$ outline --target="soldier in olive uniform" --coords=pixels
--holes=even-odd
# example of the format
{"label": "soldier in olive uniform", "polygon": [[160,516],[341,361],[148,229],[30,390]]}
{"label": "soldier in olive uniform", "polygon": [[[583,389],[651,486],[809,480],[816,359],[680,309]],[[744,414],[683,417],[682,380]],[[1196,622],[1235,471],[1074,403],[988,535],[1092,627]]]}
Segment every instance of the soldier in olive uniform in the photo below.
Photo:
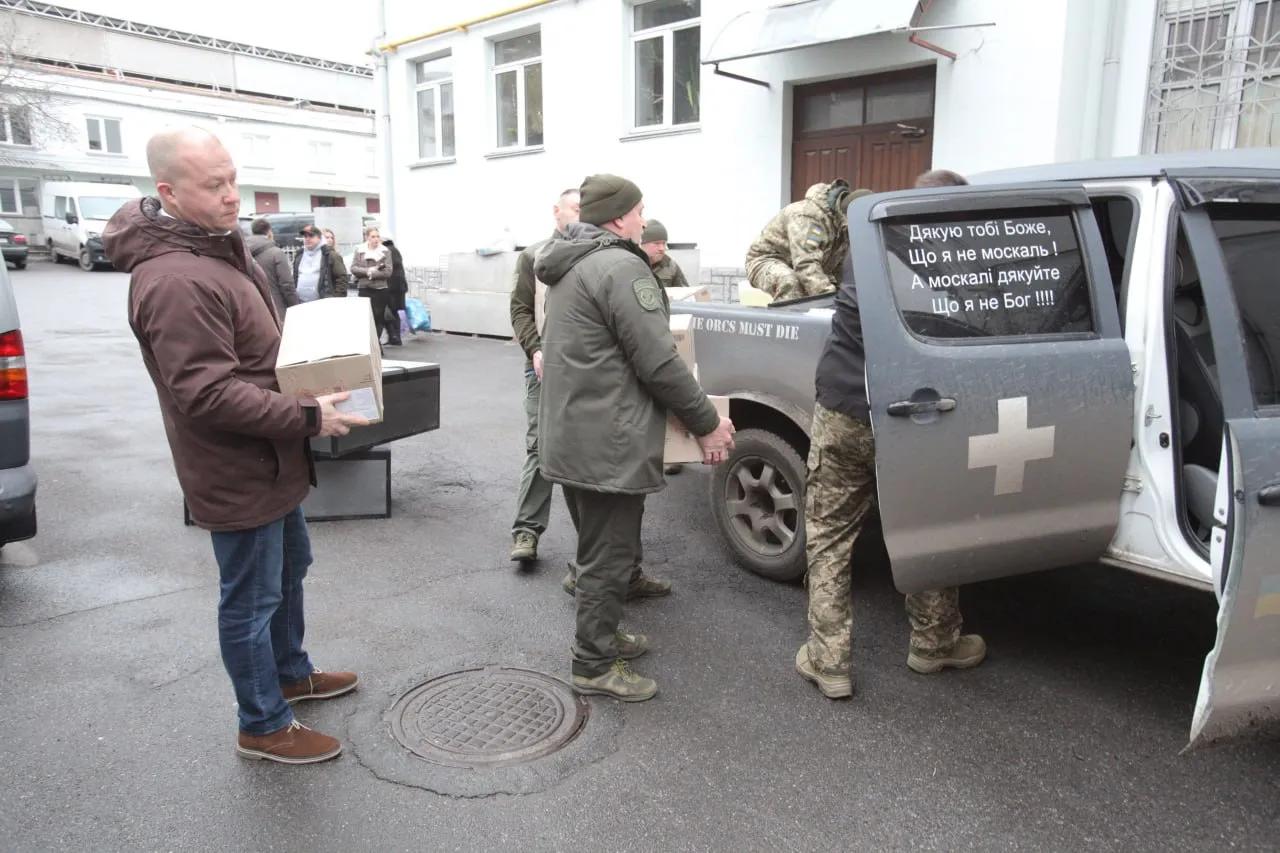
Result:
{"label": "soldier in olive uniform", "polygon": [[[851,264],[845,264],[842,283],[835,299],[831,333],[816,371],[817,398],[814,410],[805,489],[805,521],[810,638],[796,653],[796,670],[830,698],[852,696],[850,560],[855,541],[876,499],[875,449],[865,385],[865,355]],[[976,634],[962,635],[957,589],[951,588],[906,595],[906,610],[912,630],[907,665],[916,672],[935,673],[947,667],[966,668],[978,665],[985,658],[985,641]],[[943,186],[965,181],[953,173],[928,172],[918,178],[917,186]]]}
{"label": "soldier in olive uniform", "polygon": [[547,240],[539,241],[524,249],[517,258],[516,271],[510,299],[510,317],[515,335],[527,357],[524,368],[526,429],[526,456],[521,475],[516,514],[512,527],[514,544],[510,554],[510,560],[522,562],[536,560],[538,540],[548,527],[553,490],[552,484],[543,479],[538,469],[538,411],[541,388],[542,352],[535,307],[536,285],[533,267],[535,252],[549,240],[563,237],[564,228],[571,222],[577,221],[580,201],[578,188],[570,188],[562,192],[552,210],[557,229]]}
{"label": "soldier in olive uniform", "polygon": [[839,178],[831,183],[818,183],[809,188],[803,200],[787,205],[772,218],[749,248],[746,258],[746,268],[749,284],[781,301],[825,293],[836,289],[849,246],[845,214],[852,200],[871,193],[865,189],[851,191],[847,182]]}
{"label": "soldier in olive uniform", "polygon": [[656,583],[639,571],[641,526],[646,495],[663,488],[662,462],[668,410],[698,436],[706,464],[722,463],[732,445],[732,422],[720,416],[676,350],[661,290],[638,243],[644,229],[642,195],[635,183],[613,175],[592,175],[581,186],[580,222],[567,225],[565,239],[548,242],[537,254],[534,273],[547,287],[542,337],[543,383],[539,415],[540,471],[547,480],[561,485],[577,534],[575,599],[577,612],[571,683],[575,691],[633,701],[647,700],[657,693],[656,682],[633,673],[628,662],[648,650],[647,638],[619,631],[624,598]]}
{"label": "soldier in olive uniform", "polygon": [[667,252],[668,233],[664,225],[656,220],[647,220],[641,239],[641,246],[648,258],[652,273],[662,287],[667,288],[675,287],[680,288],[689,286],[681,268]]}

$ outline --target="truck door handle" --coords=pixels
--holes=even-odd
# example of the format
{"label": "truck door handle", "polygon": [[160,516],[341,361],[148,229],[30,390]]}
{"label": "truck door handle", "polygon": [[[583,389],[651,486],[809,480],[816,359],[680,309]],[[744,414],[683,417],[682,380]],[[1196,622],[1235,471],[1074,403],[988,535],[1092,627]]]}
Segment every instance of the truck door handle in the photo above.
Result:
{"label": "truck door handle", "polygon": [[934,412],[948,412],[956,409],[956,399],[943,397],[935,401],[913,401],[907,400],[895,402],[888,405],[887,409],[889,416],[906,417]]}
{"label": "truck door handle", "polygon": [[1265,506],[1280,506],[1280,484],[1272,484],[1259,489],[1257,499],[1259,504]]}

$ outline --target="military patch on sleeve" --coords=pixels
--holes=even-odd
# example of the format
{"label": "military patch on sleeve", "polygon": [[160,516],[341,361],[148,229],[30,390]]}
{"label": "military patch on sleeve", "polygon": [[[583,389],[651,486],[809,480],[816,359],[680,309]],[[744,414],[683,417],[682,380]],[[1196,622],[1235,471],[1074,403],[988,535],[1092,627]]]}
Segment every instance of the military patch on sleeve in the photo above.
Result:
{"label": "military patch on sleeve", "polygon": [[633,280],[632,287],[638,302],[645,311],[653,311],[659,309],[663,303],[657,284],[653,278],[646,276]]}
{"label": "military patch on sleeve", "polygon": [[821,227],[817,225],[812,225],[809,230],[807,235],[804,241],[804,245],[811,248],[818,248],[825,239],[825,233]]}

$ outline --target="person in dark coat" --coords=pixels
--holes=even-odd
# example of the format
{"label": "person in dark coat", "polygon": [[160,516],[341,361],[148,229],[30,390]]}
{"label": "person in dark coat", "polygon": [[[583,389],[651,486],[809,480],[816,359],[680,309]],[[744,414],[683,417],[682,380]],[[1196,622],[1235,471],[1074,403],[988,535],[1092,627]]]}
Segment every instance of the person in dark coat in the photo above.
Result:
{"label": "person in dark coat", "polygon": [[389,296],[388,301],[388,310],[390,317],[387,322],[388,344],[395,346],[402,345],[400,316],[398,312],[405,310],[408,285],[402,255],[396,246],[390,234],[384,232],[382,242],[390,250],[392,261],[392,273],[388,283]]}

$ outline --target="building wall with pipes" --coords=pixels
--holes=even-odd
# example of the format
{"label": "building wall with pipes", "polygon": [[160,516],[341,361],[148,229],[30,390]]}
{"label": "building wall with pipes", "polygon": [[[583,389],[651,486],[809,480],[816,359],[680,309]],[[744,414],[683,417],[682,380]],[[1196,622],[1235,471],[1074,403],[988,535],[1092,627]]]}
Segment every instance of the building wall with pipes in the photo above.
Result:
{"label": "building wall with pipes", "polygon": [[[698,244],[704,281],[718,268],[741,268],[746,247],[769,217],[790,198],[793,86],[932,64],[937,66],[932,163],[964,172],[1074,158],[1138,153],[1156,1],[1039,0],[1027,4],[999,0],[943,0],[929,5],[921,27],[947,27],[920,34],[956,59],[910,42],[906,33],[888,33],[724,63],[721,70],[768,83],[768,89],[700,68],[700,122],[666,130],[637,132],[633,126],[632,5],[621,0],[557,0],[501,16],[508,3],[484,0],[461,6],[387,0],[387,41],[402,42],[387,56],[392,160],[388,175],[396,183],[395,226],[411,264],[433,266],[441,256],[510,241],[522,246],[549,233],[552,205],[561,189],[578,185],[586,174],[604,171],[628,175],[645,191],[646,214],[665,223],[673,242]],[[495,43],[538,32],[542,109],[539,144],[501,148],[495,96]],[[452,151],[441,151],[443,138],[434,139],[434,156],[425,156],[419,133],[419,99],[429,100],[432,135],[445,135],[437,76],[418,83],[416,63],[445,55],[452,105]],[[701,0],[701,54],[732,17],[763,2]],[[458,28],[465,21],[496,14],[495,18]]]}

